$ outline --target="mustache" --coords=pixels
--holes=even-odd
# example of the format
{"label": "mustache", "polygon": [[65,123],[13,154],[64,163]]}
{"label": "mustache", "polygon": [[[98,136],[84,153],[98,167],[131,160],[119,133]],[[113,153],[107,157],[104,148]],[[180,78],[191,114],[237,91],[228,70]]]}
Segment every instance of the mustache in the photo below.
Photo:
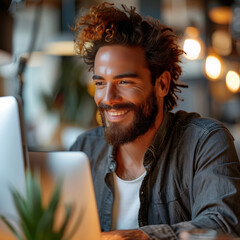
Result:
{"label": "mustache", "polygon": [[134,110],[138,108],[137,107],[135,104],[131,103],[123,103],[119,104],[109,105],[102,103],[101,102],[98,106],[98,109],[101,110],[122,110],[127,108],[128,109]]}

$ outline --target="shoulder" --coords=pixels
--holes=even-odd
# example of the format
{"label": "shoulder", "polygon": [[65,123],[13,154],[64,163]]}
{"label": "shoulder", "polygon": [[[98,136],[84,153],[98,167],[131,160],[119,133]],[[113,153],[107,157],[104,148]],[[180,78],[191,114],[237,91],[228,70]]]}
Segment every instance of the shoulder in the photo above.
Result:
{"label": "shoulder", "polygon": [[82,141],[85,139],[89,139],[89,138],[93,139],[96,138],[96,139],[100,138],[104,138],[104,129],[101,127],[96,127],[98,128],[94,128],[86,131],[82,133],[78,136],[76,140],[77,142]]}
{"label": "shoulder", "polygon": [[210,151],[222,151],[227,147],[233,151],[234,151],[234,139],[232,135],[225,125],[221,122],[215,119],[211,118],[202,117],[196,113],[189,113],[182,111],[171,114],[172,122],[173,137],[178,140],[179,144],[182,146],[192,146],[196,153],[201,150]]}
{"label": "shoulder", "polygon": [[183,129],[181,130],[186,130],[191,127],[191,131],[196,131],[203,134],[207,134],[216,131],[223,131],[231,135],[229,131],[225,125],[221,122],[215,119],[207,117],[202,117],[197,113],[193,113],[195,112],[190,113],[183,111],[179,111],[175,113],[171,113],[174,125],[178,128]]}
{"label": "shoulder", "polygon": [[224,171],[225,167],[229,164],[235,166],[236,163],[239,164],[239,162],[234,143],[234,139],[230,132],[225,125],[221,122],[215,119],[202,117],[198,114],[194,113],[187,113],[183,111],[171,114],[172,122],[172,141],[174,148],[172,151],[175,153],[177,151],[178,155],[178,159],[182,159],[181,163],[185,163],[184,168],[188,169],[189,164],[193,164],[193,169],[208,169],[208,167],[212,169],[216,168]]}
{"label": "shoulder", "polygon": [[81,151],[87,154],[87,155],[90,160],[91,164],[98,162],[99,160],[106,159],[108,151],[108,147],[109,147],[105,140],[104,135],[104,129],[101,127],[97,127],[99,128],[92,129],[80,134],[72,146],[71,145],[70,151]]}
{"label": "shoulder", "polygon": [[94,128],[86,131],[80,135],[79,134],[79,138],[90,137],[96,137],[96,138],[100,137],[104,137],[104,131],[103,127],[96,127],[98,128]]}
{"label": "shoulder", "polygon": [[102,127],[98,127],[93,129],[85,131],[85,132],[79,135],[74,143],[71,147],[70,150],[75,151],[82,151],[87,148],[91,148],[92,145],[97,146],[106,144],[104,136],[104,130]]}

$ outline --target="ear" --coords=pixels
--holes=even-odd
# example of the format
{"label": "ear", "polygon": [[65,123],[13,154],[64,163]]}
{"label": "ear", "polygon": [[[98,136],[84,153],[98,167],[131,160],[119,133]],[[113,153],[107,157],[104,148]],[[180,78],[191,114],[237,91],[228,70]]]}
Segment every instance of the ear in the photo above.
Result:
{"label": "ear", "polygon": [[161,97],[165,97],[168,93],[170,85],[171,79],[171,75],[168,71],[164,71],[156,80],[155,84],[156,88],[156,92],[157,96]]}

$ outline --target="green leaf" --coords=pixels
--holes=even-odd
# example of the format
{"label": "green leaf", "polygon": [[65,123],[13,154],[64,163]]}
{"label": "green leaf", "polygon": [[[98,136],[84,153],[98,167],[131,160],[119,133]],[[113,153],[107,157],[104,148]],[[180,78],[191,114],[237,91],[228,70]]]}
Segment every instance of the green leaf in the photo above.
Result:
{"label": "green leaf", "polygon": [[31,239],[35,240],[34,237],[35,237],[36,227],[43,212],[41,201],[41,195],[40,184],[38,181],[38,179],[34,179],[34,177],[28,169],[25,176],[26,178],[26,199],[24,199],[21,195],[16,189],[12,189],[12,194],[15,206],[17,210],[19,216],[21,220],[21,226],[23,231],[27,238],[27,239]]}
{"label": "green leaf", "polygon": [[26,203],[22,196],[20,194],[16,189],[11,189],[11,193],[13,198],[14,204],[16,208],[18,214],[22,222],[28,223],[29,221],[30,216],[28,215],[28,211],[27,207],[28,208]]}
{"label": "green leaf", "polygon": [[37,219],[42,213],[42,201],[41,203],[42,196],[39,178],[34,177],[30,171],[31,170],[27,170],[26,173],[26,200],[29,204],[28,206],[30,214],[32,214],[32,218],[33,217],[35,216]]}
{"label": "green leaf", "polygon": [[58,205],[60,200],[61,192],[61,187],[62,183],[63,182],[59,181],[56,186],[53,193],[49,203],[47,207],[44,211],[41,217],[38,222],[38,225],[36,231],[36,236],[44,232],[45,233],[44,236],[46,240],[48,238],[45,236],[51,233],[52,233],[51,238],[51,240],[54,234],[53,231],[54,219]]}
{"label": "green leaf", "polygon": [[53,229],[53,227],[54,217],[59,203],[61,194],[62,180],[59,180],[57,183],[53,193],[49,204],[46,210],[47,212],[51,213],[51,221],[49,223],[49,228],[51,225],[51,229]]}
{"label": "green leaf", "polygon": [[81,223],[83,219],[84,213],[84,211],[83,207],[80,211],[79,209],[78,216],[78,217],[75,223],[75,224],[70,232],[64,239],[65,240],[70,240],[76,232]]}
{"label": "green leaf", "polygon": [[18,239],[19,240],[24,240],[20,235],[15,228],[4,216],[0,216],[0,217],[2,220],[8,227],[12,232]]}
{"label": "green leaf", "polygon": [[53,213],[48,211],[45,211],[43,215],[42,216],[42,217],[38,223],[38,225],[36,231],[36,236],[37,236],[42,233],[48,234],[52,232],[54,220],[53,215]]}
{"label": "green leaf", "polygon": [[71,216],[73,211],[73,206],[72,206],[68,204],[66,205],[65,206],[65,218],[63,222],[61,227],[60,228],[59,233],[58,231],[58,236],[62,238],[64,235],[65,231],[67,227]]}
{"label": "green leaf", "polygon": [[23,198],[20,194],[16,189],[11,189],[11,191],[13,198],[14,204],[16,208],[18,215],[20,219],[20,225],[27,238],[27,239],[31,239],[30,236],[32,235],[31,231],[33,226],[33,222],[32,221],[31,216],[29,213],[27,204]]}
{"label": "green leaf", "polygon": [[51,198],[50,202],[48,206],[47,211],[53,210],[55,211],[57,206],[60,199],[61,191],[62,183],[62,179],[59,179],[57,183]]}

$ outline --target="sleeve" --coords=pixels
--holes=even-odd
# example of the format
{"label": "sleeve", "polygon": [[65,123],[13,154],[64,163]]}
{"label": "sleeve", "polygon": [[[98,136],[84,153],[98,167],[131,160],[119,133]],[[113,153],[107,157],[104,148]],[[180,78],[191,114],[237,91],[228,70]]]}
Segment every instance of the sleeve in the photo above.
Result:
{"label": "sleeve", "polygon": [[204,229],[211,229],[216,231],[216,233],[227,234],[235,237],[240,235],[240,166],[239,161],[234,144],[233,138],[227,129],[222,127],[204,133],[202,137],[199,140],[195,151],[194,168],[194,172],[192,180],[192,197],[192,219],[188,222],[182,222],[172,225],[152,225],[139,228],[146,233],[150,239],[177,239],[181,231],[190,230],[195,228]]}

